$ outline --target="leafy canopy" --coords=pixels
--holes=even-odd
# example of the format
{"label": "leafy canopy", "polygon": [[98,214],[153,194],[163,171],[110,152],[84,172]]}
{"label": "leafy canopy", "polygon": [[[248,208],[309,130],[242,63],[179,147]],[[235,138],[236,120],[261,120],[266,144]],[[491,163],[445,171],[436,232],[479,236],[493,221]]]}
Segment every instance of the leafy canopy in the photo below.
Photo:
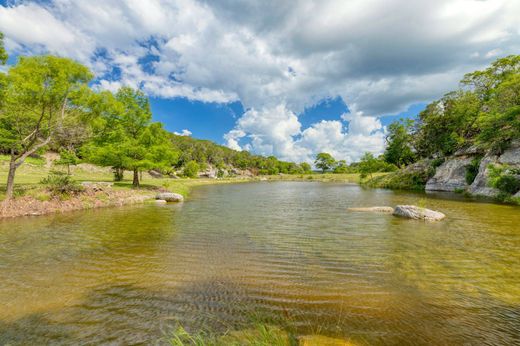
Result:
{"label": "leafy canopy", "polygon": [[314,163],[317,168],[321,169],[323,173],[333,168],[335,164],[336,160],[332,157],[332,155],[328,153],[323,152],[318,154],[317,155]]}

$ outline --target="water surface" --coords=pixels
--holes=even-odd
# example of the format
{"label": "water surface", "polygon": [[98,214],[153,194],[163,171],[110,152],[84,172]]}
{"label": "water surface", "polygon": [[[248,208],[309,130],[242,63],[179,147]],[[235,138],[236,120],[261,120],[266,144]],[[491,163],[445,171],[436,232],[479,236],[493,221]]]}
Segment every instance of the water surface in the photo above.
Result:
{"label": "water surface", "polygon": [[[48,216],[0,221],[0,344],[138,344],[161,343],[177,324],[193,331],[203,329],[219,333],[229,329],[247,328],[255,319],[273,321],[299,335],[314,333],[343,338],[366,344],[520,344],[520,208],[384,190],[366,190],[358,186],[328,183],[266,182],[246,184],[205,186],[195,189],[187,202],[175,205],[147,205],[95,210]],[[404,204],[424,205],[448,214],[445,222],[429,223],[399,219],[390,215],[347,212],[347,207]]]}

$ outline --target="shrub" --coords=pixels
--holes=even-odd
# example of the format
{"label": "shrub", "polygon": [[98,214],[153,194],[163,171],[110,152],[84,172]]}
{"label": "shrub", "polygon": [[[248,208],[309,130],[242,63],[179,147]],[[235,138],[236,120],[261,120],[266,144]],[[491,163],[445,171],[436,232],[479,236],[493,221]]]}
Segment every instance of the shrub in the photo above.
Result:
{"label": "shrub", "polygon": [[192,160],[193,161],[189,161],[184,168],[183,172],[184,176],[191,178],[196,178],[200,168],[198,163],[197,162]]}
{"label": "shrub", "polygon": [[501,191],[512,195],[519,191],[520,189],[520,179],[519,179],[514,175],[509,174],[506,174],[502,175],[497,179],[495,183],[495,187],[499,189]]}
{"label": "shrub", "polygon": [[520,191],[520,181],[517,169],[509,169],[507,165],[488,165],[489,173],[489,185],[498,189],[505,194],[512,195],[519,191]]}
{"label": "shrub", "polygon": [[61,172],[55,171],[51,171],[47,177],[41,180],[41,184],[45,185],[47,190],[54,196],[69,195],[73,195],[79,193],[83,191],[83,187],[71,178],[68,174]]}
{"label": "shrub", "polygon": [[466,172],[465,179],[467,184],[470,185],[473,183],[479,171],[480,163],[482,159],[482,157],[475,157],[471,162],[470,164],[466,166]]}

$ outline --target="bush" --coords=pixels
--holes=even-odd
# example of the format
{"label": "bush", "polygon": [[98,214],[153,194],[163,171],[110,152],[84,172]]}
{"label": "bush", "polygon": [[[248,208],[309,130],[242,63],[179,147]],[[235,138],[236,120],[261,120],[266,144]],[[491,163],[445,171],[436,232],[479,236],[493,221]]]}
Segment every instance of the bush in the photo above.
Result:
{"label": "bush", "polygon": [[196,178],[200,168],[199,164],[195,161],[191,160],[193,161],[189,161],[184,168],[183,172],[184,176],[191,178]]}
{"label": "bush", "polygon": [[520,189],[520,179],[519,179],[514,175],[508,174],[504,174],[497,179],[495,183],[495,187],[499,189],[500,191],[513,195],[519,191]]}
{"label": "bush", "polygon": [[482,157],[475,157],[467,167],[466,165],[466,173],[465,178],[467,185],[471,185],[475,179],[479,171],[480,163],[482,159]]}
{"label": "bush", "polygon": [[506,165],[488,165],[489,173],[489,185],[496,188],[501,191],[501,193],[508,195],[512,195],[520,191],[520,185],[519,170],[510,168]]}
{"label": "bush", "polygon": [[83,187],[71,178],[71,176],[65,173],[56,171],[51,171],[47,177],[41,180],[41,184],[45,185],[47,190],[54,196],[71,195],[77,194],[83,191]]}

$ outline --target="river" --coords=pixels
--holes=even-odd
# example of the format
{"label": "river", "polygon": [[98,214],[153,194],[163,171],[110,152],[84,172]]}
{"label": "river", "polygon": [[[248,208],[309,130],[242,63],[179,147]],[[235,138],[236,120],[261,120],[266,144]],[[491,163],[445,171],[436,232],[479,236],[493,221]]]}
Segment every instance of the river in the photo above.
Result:
{"label": "river", "polygon": [[[180,325],[192,331],[201,329],[219,333],[229,329],[245,328],[255,319],[278,322],[300,334],[322,334],[368,344],[520,344],[520,208],[506,205],[469,202],[460,197],[447,198],[416,193],[371,189],[346,184],[302,182],[260,182],[246,184],[206,186],[195,188],[186,203],[162,205],[151,204],[0,221],[0,344],[137,344],[162,343],[174,327]],[[448,217],[443,221],[434,223],[406,220],[383,214],[348,212],[347,207],[416,204],[444,212]]]}

